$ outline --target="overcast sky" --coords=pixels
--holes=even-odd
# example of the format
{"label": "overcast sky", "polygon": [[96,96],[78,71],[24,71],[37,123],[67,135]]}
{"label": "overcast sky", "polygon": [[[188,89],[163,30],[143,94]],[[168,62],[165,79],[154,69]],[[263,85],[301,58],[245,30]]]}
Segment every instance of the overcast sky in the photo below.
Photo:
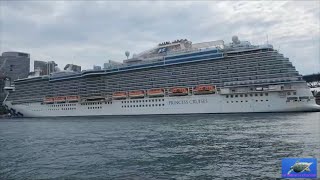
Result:
{"label": "overcast sky", "polygon": [[186,38],[195,43],[203,41],[222,40],[226,43],[230,43],[232,35],[238,35],[240,40],[247,40],[254,44],[263,44],[268,40],[277,49],[291,60],[301,74],[308,74],[320,71],[320,1],[304,1],[290,2],[280,1],[274,2],[268,1],[264,2],[212,1],[190,2],[178,1],[174,2],[164,1],[150,2],[146,1],[132,2],[134,1],[110,2],[102,1],[98,2],[80,1],[65,2],[61,1],[48,1],[44,2],[38,1],[0,1],[0,52],[9,51],[20,51],[30,53],[32,60],[54,60],[62,68],[69,63],[79,64],[85,69],[92,68],[93,65],[101,65],[108,60],[122,61],[125,57],[125,51],[129,50],[131,54],[140,52],[153,47],[160,42]]}

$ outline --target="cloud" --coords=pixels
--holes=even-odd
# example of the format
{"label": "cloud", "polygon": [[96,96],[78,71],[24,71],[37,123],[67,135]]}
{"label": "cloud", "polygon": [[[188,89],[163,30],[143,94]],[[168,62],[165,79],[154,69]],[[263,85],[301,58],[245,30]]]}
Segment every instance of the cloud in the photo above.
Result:
{"label": "cloud", "polygon": [[280,52],[290,59],[300,73],[305,74],[319,72],[320,66],[320,3],[316,1],[275,1],[257,2],[213,1],[189,2],[175,1],[171,2],[165,1],[140,1],[136,2],[130,1],[99,1],[95,2],[77,1],[66,2],[62,1],[30,1],[26,2],[20,1],[0,1],[0,51],[22,51],[30,53],[33,60],[54,60],[62,67],[69,62],[81,65],[85,68],[91,68],[94,64],[101,65],[109,59],[121,61],[125,58],[124,51],[129,50],[131,54],[140,52],[150,48],[163,41],[186,38],[196,42],[215,40],[223,40],[229,43],[233,35],[238,35],[241,40],[248,40],[255,44],[265,43],[268,35],[269,42],[273,44],[276,49],[280,48]]}

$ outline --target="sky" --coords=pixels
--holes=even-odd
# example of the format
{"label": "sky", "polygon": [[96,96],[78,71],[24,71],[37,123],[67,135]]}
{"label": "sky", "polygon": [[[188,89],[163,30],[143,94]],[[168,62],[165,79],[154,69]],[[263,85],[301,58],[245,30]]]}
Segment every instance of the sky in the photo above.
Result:
{"label": "sky", "polygon": [[55,61],[61,69],[67,64],[71,63],[81,65],[83,69],[90,69],[95,65],[102,65],[109,60],[120,61],[126,59],[125,51],[129,51],[131,55],[152,48],[161,42],[179,39],[188,39],[194,43],[206,41],[221,40],[230,44],[232,36],[237,35],[240,40],[249,41],[253,44],[264,44],[268,41],[276,49],[291,61],[300,74],[308,74],[320,72],[320,1],[195,1],[119,1],[67,1],[0,1],[0,52],[11,51],[20,51],[30,53],[32,60]]}

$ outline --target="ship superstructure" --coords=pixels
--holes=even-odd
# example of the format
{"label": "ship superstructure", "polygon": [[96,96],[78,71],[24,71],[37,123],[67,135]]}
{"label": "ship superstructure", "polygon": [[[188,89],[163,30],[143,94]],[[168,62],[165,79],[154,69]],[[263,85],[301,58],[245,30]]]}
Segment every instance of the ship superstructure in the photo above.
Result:
{"label": "ship superstructure", "polygon": [[248,41],[242,42],[234,35],[232,43],[225,45],[223,41],[215,41],[192,44],[190,40],[184,39],[161,43],[157,46],[125,60],[121,63],[111,61],[105,65],[103,70],[89,70],[78,73],[62,72],[44,76],[15,80],[15,91],[11,92],[5,101],[5,105],[10,109],[12,114],[20,116],[71,116],[116,115],[163,114],[208,113],[262,112],[303,111],[319,111],[319,106],[315,104],[315,100],[305,82],[290,61],[268,44],[259,46],[251,45]]}

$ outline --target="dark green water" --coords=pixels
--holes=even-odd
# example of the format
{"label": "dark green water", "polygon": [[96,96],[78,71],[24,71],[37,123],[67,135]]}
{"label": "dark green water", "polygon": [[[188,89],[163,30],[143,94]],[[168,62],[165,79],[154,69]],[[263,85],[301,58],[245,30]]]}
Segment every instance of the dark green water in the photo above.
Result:
{"label": "dark green water", "polygon": [[[313,113],[273,113],[218,115],[190,115],[156,116],[108,117],[54,118],[0,119],[0,179],[217,179],[221,178],[240,179],[250,178],[255,179],[277,178],[281,176],[281,158],[290,157],[314,157],[320,160],[320,112]],[[318,178],[320,172],[318,162]]]}

